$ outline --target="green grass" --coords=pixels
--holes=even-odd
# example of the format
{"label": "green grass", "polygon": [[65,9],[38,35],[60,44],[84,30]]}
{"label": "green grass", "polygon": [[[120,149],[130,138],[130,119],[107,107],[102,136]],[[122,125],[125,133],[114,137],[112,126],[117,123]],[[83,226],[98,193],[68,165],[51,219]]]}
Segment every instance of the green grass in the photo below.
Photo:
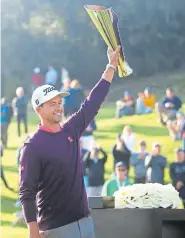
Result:
{"label": "green grass", "polygon": [[[138,116],[127,117],[119,119],[114,119],[114,108],[113,104],[108,104],[110,105],[105,105],[104,104],[97,117],[97,122],[98,130],[95,134],[96,138],[98,144],[101,144],[104,149],[108,152],[108,161],[106,164],[106,177],[107,179],[112,171],[113,159],[111,154],[111,150],[116,140],[117,134],[121,132],[124,125],[131,125],[133,130],[137,136],[137,141],[144,139],[148,142],[148,150],[151,151],[151,145],[153,141],[159,141],[162,145],[162,152],[168,159],[168,164],[174,160],[174,148],[181,146],[181,142],[174,142],[169,138],[167,129],[159,124],[157,122],[157,117],[155,113],[150,115]],[[1,213],[2,211],[1,220],[1,228],[2,236],[0,237],[7,238],[13,237],[16,238],[22,238],[27,237],[27,231],[24,226],[20,226],[12,227],[11,225],[15,220],[13,213],[18,209],[13,206],[18,197],[17,193],[11,192],[6,189],[2,183],[1,185],[2,190],[1,192],[2,196],[1,197]],[[2,162],[4,166],[5,175],[10,185],[17,189],[18,185],[18,174],[16,156],[17,148],[19,145],[17,139],[16,126],[15,122],[12,122],[9,129],[9,141],[8,146],[9,148],[5,150],[4,155]],[[30,133],[35,131],[38,120],[31,112],[30,118],[29,129]],[[166,183],[170,182],[168,167],[165,172],[165,181]],[[131,170],[131,177],[133,174],[133,170]]]}

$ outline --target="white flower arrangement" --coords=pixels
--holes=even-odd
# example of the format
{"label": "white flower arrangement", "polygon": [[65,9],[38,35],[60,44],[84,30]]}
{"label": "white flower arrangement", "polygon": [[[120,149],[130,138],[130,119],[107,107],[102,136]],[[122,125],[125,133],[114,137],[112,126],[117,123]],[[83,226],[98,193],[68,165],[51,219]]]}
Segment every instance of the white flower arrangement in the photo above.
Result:
{"label": "white flower arrangement", "polygon": [[150,183],[146,184],[136,184],[123,187],[121,187],[118,191],[114,193],[115,199],[115,208],[177,208],[179,207],[181,200],[180,202],[179,194],[175,188],[170,184],[166,185],[162,185],[157,183],[151,184],[153,183]]}

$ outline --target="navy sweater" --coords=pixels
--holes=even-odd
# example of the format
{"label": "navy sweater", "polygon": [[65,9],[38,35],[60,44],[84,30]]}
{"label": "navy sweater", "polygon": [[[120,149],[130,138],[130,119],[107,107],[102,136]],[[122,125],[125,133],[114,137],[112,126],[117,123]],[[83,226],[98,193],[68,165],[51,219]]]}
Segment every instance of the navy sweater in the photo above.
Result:
{"label": "navy sweater", "polygon": [[179,110],[181,108],[182,104],[182,103],[179,97],[175,96],[172,98],[167,98],[167,97],[162,101],[162,105],[165,106],[166,103],[172,103],[174,106],[175,107],[171,109]]}
{"label": "navy sweater", "polygon": [[44,231],[50,229],[56,228],[71,223],[89,215],[89,211],[87,201],[87,197],[83,180],[82,165],[82,161],[80,155],[79,140],[85,129],[97,113],[108,92],[110,85],[110,83],[102,79],[97,84],[92,90],[78,112],[73,115],[67,122],[62,125],[62,130],[56,133],[52,133],[41,130],[38,130],[25,144],[20,163],[20,198],[27,223],[34,221],[38,221],[39,229]]}
{"label": "navy sweater", "polygon": [[90,152],[87,152],[85,156],[84,155],[84,160],[88,169],[88,185],[93,187],[100,186],[104,184],[104,166],[107,160],[107,154],[103,151],[105,150],[101,149],[101,153],[103,154],[103,157],[99,158],[97,158],[97,163],[96,161],[95,163],[93,158],[90,158]]}
{"label": "navy sweater", "polygon": [[182,182],[184,183],[184,187],[183,185],[179,191],[179,195],[184,199],[185,199],[185,162],[181,163],[177,162],[175,162],[170,165],[170,174],[174,187],[176,187],[177,182],[181,181]]}

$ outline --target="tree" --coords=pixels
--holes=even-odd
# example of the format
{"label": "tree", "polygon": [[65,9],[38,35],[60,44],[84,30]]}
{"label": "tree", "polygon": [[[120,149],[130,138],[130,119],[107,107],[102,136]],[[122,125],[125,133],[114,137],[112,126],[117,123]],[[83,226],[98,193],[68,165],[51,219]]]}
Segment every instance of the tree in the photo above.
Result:
{"label": "tree", "polygon": [[[88,87],[93,85],[98,78],[105,66],[106,62],[106,46],[91,21],[83,6],[87,1],[63,0],[64,1],[55,0],[21,0],[7,1],[3,0],[2,3],[2,72],[2,94],[13,98],[16,86],[23,85],[28,92],[31,84],[31,77],[34,67],[39,66],[45,72],[48,64],[52,64],[59,72],[63,65],[70,71],[72,77],[78,78],[82,84]],[[185,64],[184,58],[185,52],[185,29],[184,25],[185,19],[184,11],[185,7],[185,0],[179,0],[175,2],[171,0],[157,0],[153,1],[143,0],[115,0],[114,2],[110,0],[104,1],[105,6],[112,6],[119,17],[120,30],[127,58],[129,63],[135,71],[135,74],[140,76],[153,74],[166,71],[170,72],[176,69],[184,68]]]}

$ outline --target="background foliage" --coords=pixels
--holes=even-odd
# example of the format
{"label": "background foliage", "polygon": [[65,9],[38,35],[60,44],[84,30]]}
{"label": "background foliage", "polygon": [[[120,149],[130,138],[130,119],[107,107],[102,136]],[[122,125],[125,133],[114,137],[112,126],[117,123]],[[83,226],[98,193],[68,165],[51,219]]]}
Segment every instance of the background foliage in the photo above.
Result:
{"label": "background foliage", "polygon": [[16,0],[12,1],[2,0],[2,73],[2,94],[11,98],[14,94],[15,87],[22,85],[28,90],[30,86],[33,67],[40,66],[43,71],[47,70],[47,65],[51,64],[59,70],[64,66],[71,72],[71,76],[80,79],[81,83],[87,87],[92,86],[95,78],[97,79],[102,71],[106,63],[106,48],[103,41],[99,35],[83,7],[84,4],[98,4],[106,6],[111,6],[118,15],[120,20],[120,30],[128,61],[134,70],[136,76],[149,76],[161,72],[171,72],[183,68],[185,65],[184,54],[185,56],[185,13],[184,15],[185,4],[185,0],[157,0],[153,1],[145,0],[106,0],[102,1],[74,0]]}

